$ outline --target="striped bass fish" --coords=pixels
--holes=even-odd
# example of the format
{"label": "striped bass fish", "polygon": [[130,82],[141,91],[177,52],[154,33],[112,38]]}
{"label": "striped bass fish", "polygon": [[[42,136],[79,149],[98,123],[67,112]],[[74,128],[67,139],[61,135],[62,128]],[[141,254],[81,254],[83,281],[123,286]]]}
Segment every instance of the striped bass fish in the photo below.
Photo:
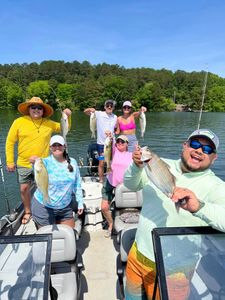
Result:
{"label": "striped bass fish", "polygon": [[62,112],[61,120],[60,124],[61,134],[62,135],[64,139],[66,144],[67,144],[66,141],[66,137],[68,133],[69,129],[69,126],[68,117],[65,112]]}
{"label": "striped bass fish", "polygon": [[140,113],[139,120],[140,127],[141,133],[141,137],[144,138],[144,135],[146,127],[146,116],[144,112],[143,111]]}
{"label": "striped bass fish", "polygon": [[141,148],[142,154],[141,160],[143,161],[145,170],[147,175],[149,178],[157,188],[163,192],[166,196],[171,197],[173,193],[173,191],[175,187],[175,179],[174,175],[170,172],[169,167],[166,163],[157,156],[149,147],[146,146]]}
{"label": "striped bass fish", "polygon": [[35,161],[34,166],[34,170],[35,180],[37,187],[39,190],[43,195],[44,204],[49,203],[48,188],[49,179],[48,177],[48,173],[42,159],[41,158],[37,158]]}
{"label": "striped bass fish", "polygon": [[90,130],[92,134],[91,133],[91,138],[95,139],[96,137],[96,133],[95,135],[96,129],[96,116],[94,112],[91,112],[90,117]]}
{"label": "striped bass fish", "polygon": [[107,171],[106,171],[107,173],[111,171],[111,167],[112,151],[112,138],[108,137],[107,137],[104,144],[104,159],[106,163],[107,167]]}

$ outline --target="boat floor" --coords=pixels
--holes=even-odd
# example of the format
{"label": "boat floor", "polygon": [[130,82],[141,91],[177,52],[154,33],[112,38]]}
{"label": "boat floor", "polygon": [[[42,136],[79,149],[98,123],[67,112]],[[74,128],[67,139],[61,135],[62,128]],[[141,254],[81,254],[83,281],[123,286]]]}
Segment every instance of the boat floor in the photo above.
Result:
{"label": "boat floor", "polygon": [[[82,272],[82,298],[78,300],[94,300],[92,299],[101,300],[113,300],[120,299],[119,294],[119,287],[117,282],[116,267],[116,258],[118,254],[118,246],[116,240],[116,234],[109,238],[104,237],[105,230],[99,229],[95,231],[87,231],[83,230],[80,238],[77,242],[77,246],[78,250],[81,254],[83,259],[84,269]],[[21,226],[16,234],[32,234],[36,232],[36,229],[32,220],[27,224]]]}

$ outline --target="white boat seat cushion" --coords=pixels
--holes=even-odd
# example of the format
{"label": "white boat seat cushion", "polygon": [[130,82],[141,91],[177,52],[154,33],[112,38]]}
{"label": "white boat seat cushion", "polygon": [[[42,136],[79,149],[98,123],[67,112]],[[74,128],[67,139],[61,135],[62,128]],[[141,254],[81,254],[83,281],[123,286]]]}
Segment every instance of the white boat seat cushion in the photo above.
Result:
{"label": "white boat seat cushion", "polygon": [[53,237],[52,243],[52,247],[51,262],[59,263],[58,270],[60,270],[60,262],[62,263],[62,267],[60,273],[53,274],[51,275],[52,285],[56,290],[58,294],[58,300],[77,300],[77,288],[76,273],[72,271],[67,272],[63,272],[63,262],[67,261],[71,261],[75,259],[76,255],[76,243],[74,231],[71,227],[66,225],[62,224],[55,225],[50,225],[41,227],[37,232],[37,234],[52,233]]}
{"label": "white boat seat cushion", "polygon": [[115,199],[114,197],[115,205],[115,213],[114,228],[116,232],[120,232],[121,230],[126,229],[133,226],[131,225],[133,224],[137,224],[139,220],[139,216],[143,201],[142,193],[142,189],[141,191],[131,191],[128,189],[122,184],[121,184],[116,187],[115,192]]}
{"label": "white boat seat cushion", "polygon": [[115,190],[115,204],[116,208],[129,208],[142,207],[143,200],[142,195],[142,190],[140,191],[131,191],[128,189],[122,184],[121,184],[117,186]]}
{"label": "white boat seat cushion", "polygon": [[58,296],[57,300],[77,300],[77,293],[74,293],[74,291],[77,291],[76,274],[73,272],[69,272],[71,273],[55,274],[51,275],[52,285],[56,290],[58,294]]}
{"label": "white boat seat cushion", "polygon": [[53,224],[55,225],[49,225],[41,227],[37,232],[37,234],[39,234],[52,233],[53,237],[52,244],[52,248],[51,261],[54,262],[70,261],[75,259],[76,253],[76,242],[74,232],[74,230],[70,227],[66,225],[62,224],[57,224],[59,225]]}

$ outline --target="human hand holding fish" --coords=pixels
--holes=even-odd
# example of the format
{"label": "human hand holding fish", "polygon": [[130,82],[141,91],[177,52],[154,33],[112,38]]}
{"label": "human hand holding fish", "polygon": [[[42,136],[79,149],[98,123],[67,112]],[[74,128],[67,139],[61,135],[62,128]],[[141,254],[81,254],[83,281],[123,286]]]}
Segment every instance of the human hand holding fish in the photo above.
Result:
{"label": "human hand holding fish", "polygon": [[140,108],[140,113],[143,112],[145,113],[147,110],[147,108],[143,106]]}
{"label": "human hand holding fish", "polygon": [[90,116],[92,112],[93,114],[95,112],[95,108],[86,108],[84,111],[84,113]]}
{"label": "human hand holding fish", "polygon": [[40,158],[39,157],[35,155],[34,155],[30,157],[29,160],[31,164],[34,164],[36,159]]}
{"label": "human hand holding fish", "polygon": [[72,113],[73,112],[69,109],[67,108],[62,111],[69,117]]}
{"label": "human hand holding fish", "polygon": [[112,132],[110,130],[106,130],[105,133],[106,137],[108,137],[112,138]]}
{"label": "human hand holding fish", "polygon": [[194,193],[190,190],[186,188],[180,187],[175,187],[173,191],[173,193],[171,197],[171,199],[175,204],[178,211],[180,206],[183,209],[188,211],[192,213],[194,213],[198,211],[200,207],[200,202]]}
{"label": "human hand holding fish", "polygon": [[132,154],[132,158],[134,162],[137,167],[144,167],[144,163],[142,159],[142,151],[140,146],[138,144],[137,146],[136,144],[135,149]]}

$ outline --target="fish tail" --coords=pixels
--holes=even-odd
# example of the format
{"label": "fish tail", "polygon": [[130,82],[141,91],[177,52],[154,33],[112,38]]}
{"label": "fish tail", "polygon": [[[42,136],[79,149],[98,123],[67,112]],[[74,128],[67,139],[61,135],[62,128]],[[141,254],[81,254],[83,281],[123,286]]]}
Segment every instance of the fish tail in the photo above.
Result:
{"label": "fish tail", "polygon": [[107,173],[111,172],[111,167],[107,167]]}

